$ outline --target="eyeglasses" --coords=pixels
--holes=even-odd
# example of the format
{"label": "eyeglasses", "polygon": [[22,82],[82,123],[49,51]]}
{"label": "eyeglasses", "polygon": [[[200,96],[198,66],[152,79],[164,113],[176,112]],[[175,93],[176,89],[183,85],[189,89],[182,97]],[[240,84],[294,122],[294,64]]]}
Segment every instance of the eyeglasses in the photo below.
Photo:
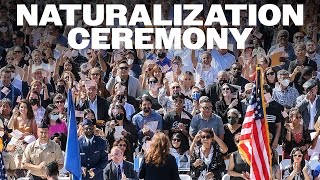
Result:
{"label": "eyeglasses", "polygon": [[128,70],[128,67],[119,67],[120,70]]}
{"label": "eyeglasses", "polygon": [[55,115],[59,115],[59,112],[52,112],[49,114]]}
{"label": "eyeglasses", "polygon": [[275,72],[269,72],[271,73],[266,73],[267,76],[271,76],[275,75]]}
{"label": "eyeglasses", "polygon": [[222,88],[222,90],[226,90],[224,91],[230,90],[230,88]]}
{"label": "eyeglasses", "polygon": [[149,84],[156,84],[158,82],[154,80],[155,81],[149,81]]}
{"label": "eyeglasses", "polygon": [[209,135],[204,135],[206,136],[201,136],[202,139],[210,139],[212,137]]}
{"label": "eyeglasses", "polygon": [[182,64],[179,62],[174,62],[171,64],[180,65]]}
{"label": "eyeglasses", "polygon": [[203,110],[211,110],[212,108],[212,106],[207,106],[209,107],[202,107]]}
{"label": "eyeglasses", "polygon": [[66,102],[64,101],[55,101],[55,103],[60,104],[64,104]]}
{"label": "eyeglasses", "polygon": [[125,144],[118,144],[119,147],[127,147],[127,145]]}
{"label": "eyeglasses", "polygon": [[172,141],[181,142],[181,140],[176,138],[172,139]]}
{"label": "eyeglasses", "polygon": [[295,154],[292,156],[301,158],[303,155],[301,154]]}

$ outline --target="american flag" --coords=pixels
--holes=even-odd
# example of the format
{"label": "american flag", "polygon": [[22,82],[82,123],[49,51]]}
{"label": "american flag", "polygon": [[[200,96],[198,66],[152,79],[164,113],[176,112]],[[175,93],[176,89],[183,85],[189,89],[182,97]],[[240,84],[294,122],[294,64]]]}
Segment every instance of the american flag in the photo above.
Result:
{"label": "american flag", "polygon": [[239,144],[239,152],[243,155],[250,166],[250,179],[265,180],[271,179],[271,159],[269,139],[269,134],[265,111],[264,98],[262,98],[263,90],[262,75],[261,68],[257,67],[256,85],[253,90],[252,95],[249,102],[249,106],[247,108],[245,118],[242,127]]}

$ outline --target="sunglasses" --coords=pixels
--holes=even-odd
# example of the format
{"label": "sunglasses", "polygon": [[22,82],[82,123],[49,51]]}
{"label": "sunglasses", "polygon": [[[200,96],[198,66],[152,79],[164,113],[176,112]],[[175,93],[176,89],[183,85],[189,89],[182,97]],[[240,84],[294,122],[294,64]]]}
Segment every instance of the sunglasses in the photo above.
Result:
{"label": "sunglasses", "polygon": [[119,67],[120,70],[128,70],[128,67]]}
{"label": "sunglasses", "polygon": [[295,154],[292,156],[301,158],[303,155],[301,154]]}
{"label": "sunglasses", "polygon": [[118,144],[119,147],[127,147],[127,145],[125,144]]}
{"label": "sunglasses", "polygon": [[212,106],[207,106],[209,107],[202,107],[202,109],[207,110],[211,110],[212,108]]}
{"label": "sunglasses", "polygon": [[275,72],[269,72],[271,73],[266,73],[267,76],[271,76],[275,75]]}
{"label": "sunglasses", "polygon": [[181,140],[179,139],[174,138],[173,140],[172,138],[172,141],[181,142]]}
{"label": "sunglasses", "polygon": [[202,139],[210,139],[212,137],[209,135],[204,135],[206,136],[201,136]]}
{"label": "sunglasses", "polygon": [[55,103],[60,104],[62,104],[66,102],[64,101],[55,101]]}

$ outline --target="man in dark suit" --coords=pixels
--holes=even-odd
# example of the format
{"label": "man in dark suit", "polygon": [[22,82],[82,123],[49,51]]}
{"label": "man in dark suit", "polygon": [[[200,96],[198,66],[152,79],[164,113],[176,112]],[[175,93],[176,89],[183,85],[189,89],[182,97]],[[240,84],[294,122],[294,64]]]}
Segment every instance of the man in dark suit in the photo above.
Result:
{"label": "man in dark suit", "polygon": [[108,110],[109,108],[109,104],[107,100],[97,95],[98,91],[97,85],[95,81],[87,81],[85,85],[87,95],[85,99],[81,99],[78,105],[78,109],[81,111],[83,111],[85,109],[91,109],[94,111],[96,120],[96,124],[98,128],[102,128],[104,131],[105,127],[105,123],[109,120]]}
{"label": "man in dark suit", "polygon": [[92,121],[87,119],[84,119],[82,124],[84,131],[84,135],[82,136],[78,139],[80,147],[81,164],[82,172],[82,179],[85,180],[103,180],[103,170],[106,166],[108,161],[106,149],[107,149],[106,142],[106,141],[99,137],[94,135],[94,127]]}
{"label": "man in dark suit", "polygon": [[302,116],[303,121],[303,125],[311,132],[315,131],[314,126],[316,122],[320,115],[320,110],[319,112],[320,106],[320,98],[318,94],[317,96],[318,90],[317,81],[313,79],[310,79],[303,84],[303,89],[304,87],[305,94],[298,97],[296,101],[297,103],[296,107],[298,108]]}
{"label": "man in dark suit", "polygon": [[218,98],[221,90],[222,85],[229,82],[229,76],[227,72],[225,71],[219,71],[217,77],[218,81],[206,89],[205,93],[202,92],[203,97],[205,95],[209,97],[213,105],[214,104],[221,99]]}
{"label": "man in dark suit", "polygon": [[124,160],[124,158],[122,150],[118,147],[113,147],[111,150],[111,155],[112,161],[108,164],[104,170],[104,180],[118,180],[127,179],[125,178],[132,180],[138,180],[137,174],[134,170],[134,167],[132,163]]}

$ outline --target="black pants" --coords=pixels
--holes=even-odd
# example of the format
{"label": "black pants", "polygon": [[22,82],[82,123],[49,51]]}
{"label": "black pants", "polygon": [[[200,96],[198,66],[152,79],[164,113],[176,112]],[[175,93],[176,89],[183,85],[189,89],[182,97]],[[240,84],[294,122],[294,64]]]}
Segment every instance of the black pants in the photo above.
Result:
{"label": "black pants", "polygon": [[31,175],[30,178],[30,180],[45,180],[47,179],[42,179],[41,177],[33,175]]}

